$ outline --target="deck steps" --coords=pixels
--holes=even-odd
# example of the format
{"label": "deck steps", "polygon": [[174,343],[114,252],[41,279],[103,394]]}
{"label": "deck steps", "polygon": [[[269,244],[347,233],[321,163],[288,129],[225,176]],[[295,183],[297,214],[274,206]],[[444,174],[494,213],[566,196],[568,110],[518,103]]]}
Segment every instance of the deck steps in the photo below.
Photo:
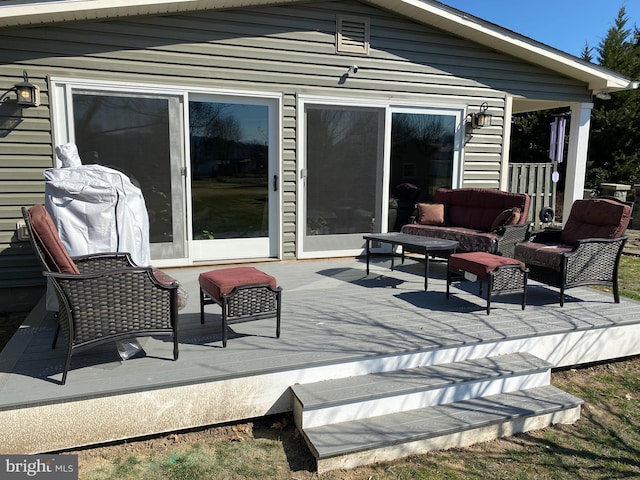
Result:
{"label": "deck steps", "polygon": [[347,468],[432,450],[464,446],[558,423],[573,423],[579,418],[582,401],[549,385],[551,365],[529,354],[512,354],[398,371],[379,373],[293,386],[295,421],[316,459],[319,472],[340,468]]}

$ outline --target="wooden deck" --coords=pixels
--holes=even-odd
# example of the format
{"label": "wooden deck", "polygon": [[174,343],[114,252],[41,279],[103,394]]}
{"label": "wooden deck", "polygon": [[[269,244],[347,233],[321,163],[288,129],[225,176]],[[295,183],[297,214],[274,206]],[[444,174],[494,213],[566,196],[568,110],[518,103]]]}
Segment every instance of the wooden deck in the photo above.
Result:
{"label": "wooden deck", "polygon": [[114,344],[74,355],[66,386],[59,385],[65,353],[49,348],[56,327],[54,318],[39,304],[0,355],[0,420],[5,434],[0,442],[0,450],[6,454],[45,452],[260,416],[292,410],[290,385],[334,378],[518,352],[530,353],[558,367],[640,354],[640,303],[627,300],[615,305],[612,295],[586,288],[569,290],[564,308],[559,307],[557,290],[534,283],[530,284],[526,309],[521,311],[519,295],[498,296],[492,303],[491,315],[486,316],[486,301],[476,296],[477,285],[469,282],[452,286],[452,298],[445,300],[445,262],[432,261],[428,292],[423,292],[422,264],[411,259],[391,272],[388,257],[373,257],[370,275],[366,276],[364,259],[348,259],[263,263],[256,267],[276,277],[283,288],[282,337],[275,339],[275,318],[231,325],[228,348],[221,348],[219,307],[208,305],[205,325],[200,325],[197,274],[212,267],[167,270],[190,292],[188,306],[180,312],[180,358],[172,362],[172,342],[164,337],[140,339],[145,353],[122,362]]}

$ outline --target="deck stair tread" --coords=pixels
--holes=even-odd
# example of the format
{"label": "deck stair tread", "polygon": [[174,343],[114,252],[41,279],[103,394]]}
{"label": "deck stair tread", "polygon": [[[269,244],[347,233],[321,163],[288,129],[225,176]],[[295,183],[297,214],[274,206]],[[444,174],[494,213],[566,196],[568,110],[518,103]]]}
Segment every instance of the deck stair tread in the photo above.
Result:
{"label": "deck stair tread", "polygon": [[474,359],[439,365],[426,366],[394,371],[369,374],[306,384],[298,384],[291,387],[297,401],[305,411],[396,396],[407,395],[417,392],[439,389],[467,382],[480,382],[510,376],[525,375],[549,370],[553,365],[528,353],[514,353],[498,356]]}
{"label": "deck stair tread", "polygon": [[550,385],[542,387],[495,395],[364,419],[326,425],[304,429],[304,433],[315,457],[321,459],[351,454],[424,439],[443,436],[513,421],[526,417],[532,417],[559,412],[582,405],[583,401]]}

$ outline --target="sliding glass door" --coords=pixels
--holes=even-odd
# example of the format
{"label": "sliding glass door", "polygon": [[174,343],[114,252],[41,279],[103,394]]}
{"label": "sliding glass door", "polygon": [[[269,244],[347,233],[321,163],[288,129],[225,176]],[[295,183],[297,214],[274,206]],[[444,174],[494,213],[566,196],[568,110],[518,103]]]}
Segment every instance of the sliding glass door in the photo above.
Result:
{"label": "sliding glass door", "polygon": [[279,183],[276,158],[277,132],[276,105],[275,101],[205,96],[191,96],[189,103],[189,130],[191,177],[192,253],[195,260],[204,259],[253,258],[278,256],[278,194]]}
{"label": "sliding glass door", "polygon": [[303,161],[299,171],[301,180],[299,218],[300,257],[307,258],[359,254],[364,246],[363,235],[370,232],[397,231],[411,220],[416,202],[431,201],[437,187],[459,187],[460,160],[463,139],[461,132],[464,109],[446,109],[322,104],[309,101],[303,104]]}
{"label": "sliding glass door", "polygon": [[306,162],[303,170],[304,194],[303,244],[305,252],[338,252],[361,248],[363,243],[362,234],[380,230],[382,187],[382,175],[384,135],[384,109],[308,104],[305,108],[305,135],[306,141],[305,158]]}

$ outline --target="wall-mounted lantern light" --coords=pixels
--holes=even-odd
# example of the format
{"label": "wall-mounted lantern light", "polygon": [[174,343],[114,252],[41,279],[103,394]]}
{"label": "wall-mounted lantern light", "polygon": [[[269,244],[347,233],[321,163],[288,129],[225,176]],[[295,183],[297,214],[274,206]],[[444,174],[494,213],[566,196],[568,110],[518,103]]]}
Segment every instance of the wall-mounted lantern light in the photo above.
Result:
{"label": "wall-mounted lantern light", "polygon": [[22,106],[31,107],[36,107],[40,105],[40,92],[38,86],[30,83],[28,80],[28,75],[25,70],[23,73],[23,81],[16,84],[11,88],[4,92],[0,97],[0,103],[5,100],[9,93],[15,92],[17,97],[17,104]]}
{"label": "wall-mounted lantern light", "polygon": [[470,122],[473,128],[481,128],[486,127],[491,125],[492,115],[486,112],[489,106],[487,102],[483,102],[480,107],[478,113],[469,114],[468,117],[470,117]]}

